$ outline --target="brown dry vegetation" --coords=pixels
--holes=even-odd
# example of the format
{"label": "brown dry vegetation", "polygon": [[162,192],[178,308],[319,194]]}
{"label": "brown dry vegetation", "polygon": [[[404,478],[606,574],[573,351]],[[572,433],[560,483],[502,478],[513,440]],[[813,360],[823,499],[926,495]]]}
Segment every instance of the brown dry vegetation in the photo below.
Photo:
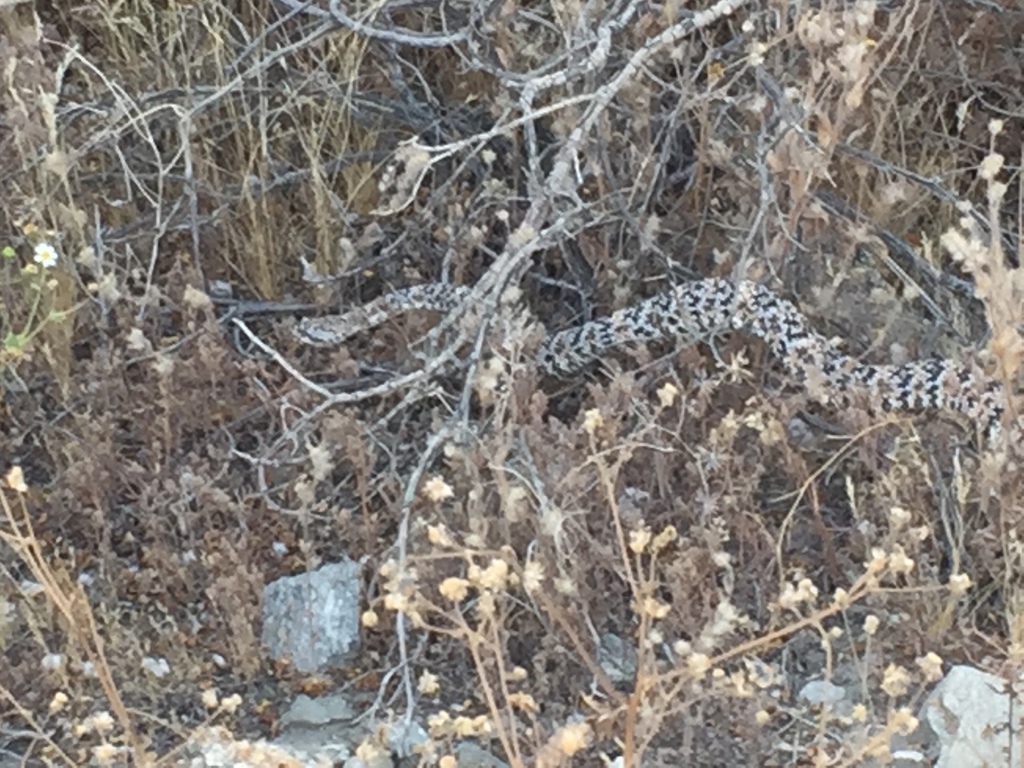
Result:
{"label": "brown dry vegetation", "polygon": [[[664,46],[664,34],[712,3],[390,2],[347,5],[340,21],[318,4],[268,0],[0,2],[0,248],[0,472],[7,475],[0,532],[0,748],[55,763],[174,761],[174,748],[212,716],[240,737],[273,736],[278,708],[299,690],[354,687],[401,715],[411,675],[417,717],[431,722],[434,762],[463,729],[513,765],[595,764],[621,754],[625,765],[859,765],[883,755],[932,678],[928,653],[1001,671],[1017,668],[1024,628],[1019,473],[1012,456],[981,451],[971,425],[951,417],[881,419],[824,408],[782,376],[762,347],[743,337],[682,349],[637,350],[574,382],[542,381],[531,356],[543,332],[607,313],[684,279],[744,271],[794,299],[813,325],[868,361],[971,355],[1014,376],[1021,191],[1024,14],[1012,0],[749,2]],[[342,556],[367,559],[363,650],[349,667],[312,682],[268,661],[258,642],[262,586]],[[415,313],[332,351],[306,349],[287,332],[296,314],[443,277],[496,296],[517,283],[521,300],[494,313],[482,338],[468,322],[417,345],[438,318]],[[864,717],[841,723],[801,709],[794,690],[823,672],[862,679]],[[638,671],[631,681],[610,682],[598,666],[600,638],[637,649]],[[326,401],[253,345],[231,320],[238,317],[305,377],[345,396]],[[387,382],[436,361],[450,347],[457,362],[395,387]],[[978,251],[966,264],[940,238],[961,230]],[[330,290],[303,282],[302,258],[336,280]],[[264,305],[218,299],[217,280]],[[993,179],[979,169],[994,152],[1006,158]],[[60,256],[50,269],[34,262],[48,242]],[[166,659],[165,677],[145,673],[144,658]],[[203,690],[225,698],[222,709],[204,709]]]}

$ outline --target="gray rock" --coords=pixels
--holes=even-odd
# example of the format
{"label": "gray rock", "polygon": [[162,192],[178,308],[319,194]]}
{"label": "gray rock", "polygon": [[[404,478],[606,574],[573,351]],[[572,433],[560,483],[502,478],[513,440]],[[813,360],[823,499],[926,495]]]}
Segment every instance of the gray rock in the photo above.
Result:
{"label": "gray rock", "polygon": [[935,768],[990,767],[994,768],[1021,764],[1019,714],[1024,708],[1019,695],[1013,705],[1014,715],[1011,719],[1011,700],[1006,681],[999,677],[968,666],[956,666],[951,669],[928,697],[922,707],[919,719],[927,722],[942,748]]}
{"label": "gray rock", "polygon": [[499,759],[475,743],[468,741],[460,741],[455,748],[455,754],[459,768],[509,768],[508,764]]}
{"label": "gray rock", "polygon": [[264,588],[262,640],[273,660],[289,658],[297,670],[306,673],[315,672],[328,666],[341,664],[358,648],[359,636],[360,594],[359,565],[349,560],[326,565],[313,572],[279,579]]}
{"label": "gray rock", "polygon": [[633,645],[612,633],[605,633],[600,638],[596,656],[596,661],[613,684],[618,685],[631,683],[635,676],[637,668],[637,656]]}
{"label": "gray rock", "polygon": [[344,693],[336,693],[314,698],[300,694],[280,717],[281,727],[300,726],[316,726],[334,722],[349,722],[355,719],[357,712]]}
{"label": "gray rock", "polygon": [[274,746],[286,750],[291,753],[311,756],[320,755],[338,763],[351,759],[352,752],[366,733],[365,729],[353,723],[357,713],[355,708],[344,693],[335,693],[316,698],[303,695],[298,696],[280,718],[281,730],[273,742]]}
{"label": "gray rock", "polygon": [[418,723],[414,721],[407,724],[402,719],[389,725],[387,733],[387,739],[390,750],[400,758],[406,758],[416,754],[416,748],[426,744],[429,740],[429,736],[426,730]]}
{"label": "gray rock", "polygon": [[834,705],[843,701],[846,697],[846,689],[828,681],[822,680],[814,680],[804,684],[799,693],[799,698],[812,704],[821,705]]}

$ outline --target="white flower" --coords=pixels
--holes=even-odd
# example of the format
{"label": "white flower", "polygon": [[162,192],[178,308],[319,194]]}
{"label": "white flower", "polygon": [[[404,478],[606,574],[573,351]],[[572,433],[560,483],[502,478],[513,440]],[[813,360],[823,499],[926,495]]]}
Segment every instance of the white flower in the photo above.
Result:
{"label": "white flower", "polygon": [[58,254],[55,248],[47,242],[40,242],[35,246],[34,253],[34,261],[45,269],[49,269],[56,265],[58,258]]}

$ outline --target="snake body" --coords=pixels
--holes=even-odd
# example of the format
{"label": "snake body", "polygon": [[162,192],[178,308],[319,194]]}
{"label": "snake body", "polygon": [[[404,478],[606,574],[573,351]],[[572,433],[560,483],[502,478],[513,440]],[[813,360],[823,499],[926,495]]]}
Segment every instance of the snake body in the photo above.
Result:
{"label": "snake body", "polygon": [[[822,382],[832,401],[844,406],[856,397],[871,409],[886,412],[953,411],[966,415],[989,440],[1000,434],[1005,401],[1002,384],[971,366],[940,358],[890,365],[863,364],[809,327],[796,305],[754,281],[711,278],[686,283],[603,317],[547,336],[539,348],[537,362],[541,372],[558,377],[570,377],[618,347],[664,340],[697,341],[728,330],[746,332],[762,339],[792,377],[803,383]],[[295,332],[304,343],[334,346],[399,314],[420,309],[449,313],[469,297],[470,288],[443,283],[431,283],[392,291],[367,304],[343,314],[302,320]]]}

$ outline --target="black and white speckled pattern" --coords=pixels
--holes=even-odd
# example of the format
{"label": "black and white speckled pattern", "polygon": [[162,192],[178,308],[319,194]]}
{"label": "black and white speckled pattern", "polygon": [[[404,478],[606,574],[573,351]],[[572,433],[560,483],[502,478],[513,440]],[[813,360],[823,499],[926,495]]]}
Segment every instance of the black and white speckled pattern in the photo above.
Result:
{"label": "black and white speckled pattern", "polygon": [[[744,331],[763,339],[791,375],[801,382],[822,381],[840,405],[852,394],[864,394],[864,402],[886,413],[946,409],[966,414],[989,438],[999,434],[1004,403],[1002,384],[977,373],[973,368],[940,358],[899,365],[864,365],[848,355],[808,327],[796,307],[767,288],[750,281],[731,282],[717,277],[688,283],[597,320],[547,336],[538,353],[538,365],[543,372],[562,377],[573,375],[618,346],[661,340],[697,341],[723,331]],[[360,308],[338,316],[302,320],[296,334],[308,344],[336,345],[350,336],[373,327],[404,311],[431,310],[446,313],[460,304],[470,292],[468,288],[446,284],[429,284],[393,291]]]}

